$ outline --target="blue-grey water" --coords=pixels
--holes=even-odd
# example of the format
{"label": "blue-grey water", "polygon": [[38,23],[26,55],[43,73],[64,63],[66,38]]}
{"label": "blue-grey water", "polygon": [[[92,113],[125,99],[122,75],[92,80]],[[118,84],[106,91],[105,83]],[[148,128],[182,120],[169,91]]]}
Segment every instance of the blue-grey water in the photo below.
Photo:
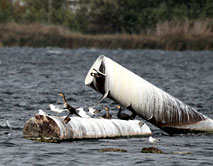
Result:
{"label": "blue-grey water", "polygon": [[[131,50],[83,49],[39,48],[25,48],[14,47],[10,48],[0,48],[0,165],[85,165],[182,165],[213,165],[213,135],[207,135],[203,134],[195,135],[184,135],[170,136],[148,123],[153,132],[153,137],[160,139],[160,143],[154,145],[169,154],[150,154],[140,153],[142,148],[152,146],[148,141],[147,137],[138,138],[106,139],[51,143],[38,142],[24,139],[22,131],[27,120],[35,115],[40,108],[50,113],[48,104],[62,104],[61,97],[56,94],[63,92],[67,95],[69,103],[76,107],[80,106],[87,108],[97,102],[101,95],[92,89],[84,85],[84,80],[87,73],[92,64],[98,56],[103,54],[107,56],[162,89],[211,118],[213,118],[213,52],[207,51],[196,52],[190,51],[179,52],[173,51],[149,50]],[[99,104],[98,109],[108,105],[114,118],[116,117],[115,103],[108,99]],[[127,153],[111,152],[99,152],[103,148],[121,148],[127,150]],[[189,152],[189,154],[173,154],[173,152]],[[5,124],[6,119],[10,123],[12,130]]]}

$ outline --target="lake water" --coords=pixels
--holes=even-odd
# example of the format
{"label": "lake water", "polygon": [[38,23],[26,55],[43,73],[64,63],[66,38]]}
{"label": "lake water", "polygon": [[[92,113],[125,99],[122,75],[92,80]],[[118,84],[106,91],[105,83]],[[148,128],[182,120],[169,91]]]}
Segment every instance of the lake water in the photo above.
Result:
{"label": "lake water", "polygon": [[[172,51],[150,50],[127,50],[87,49],[35,48],[25,48],[14,47],[10,48],[0,48],[0,157],[0,165],[91,165],[180,165],[213,165],[213,135],[179,135],[171,137],[159,129],[148,123],[153,133],[153,137],[160,139],[160,143],[154,145],[169,154],[148,154],[140,153],[142,148],[152,146],[149,142],[147,137],[138,138],[106,139],[51,143],[38,142],[24,139],[22,130],[27,120],[35,115],[40,108],[50,113],[48,104],[62,104],[62,98],[56,94],[60,92],[64,92],[68,98],[68,102],[74,106],[87,108],[97,102],[101,95],[92,89],[84,85],[84,80],[87,73],[92,64],[99,55],[105,55],[172,95],[206,115],[213,119],[213,52],[207,51],[198,52],[188,51],[180,52]],[[112,116],[116,118],[117,111],[115,107],[116,103],[106,98],[97,108],[109,106]],[[103,148],[121,148],[127,150],[127,152],[99,152]],[[12,132],[5,124],[5,120],[8,120],[12,128]],[[173,154],[173,152],[189,152],[189,154]],[[138,115],[136,119],[141,119]]]}

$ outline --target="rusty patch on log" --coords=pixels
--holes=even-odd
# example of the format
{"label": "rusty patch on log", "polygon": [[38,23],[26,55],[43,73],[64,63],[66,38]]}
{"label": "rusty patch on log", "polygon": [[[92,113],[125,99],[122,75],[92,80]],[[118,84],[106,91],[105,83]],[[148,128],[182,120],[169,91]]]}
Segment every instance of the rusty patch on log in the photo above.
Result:
{"label": "rusty patch on log", "polygon": [[58,126],[57,125],[54,120],[47,116],[40,115],[36,115],[36,116],[30,119],[25,125],[23,130],[24,136],[25,138],[34,139],[41,139],[42,141],[42,138],[49,139],[59,139],[60,137],[60,130]]}

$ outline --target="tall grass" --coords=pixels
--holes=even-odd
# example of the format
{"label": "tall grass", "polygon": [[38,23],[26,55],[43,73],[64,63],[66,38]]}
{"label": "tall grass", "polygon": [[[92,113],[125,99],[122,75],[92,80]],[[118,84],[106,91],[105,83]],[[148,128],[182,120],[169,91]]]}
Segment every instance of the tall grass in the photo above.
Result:
{"label": "tall grass", "polygon": [[115,49],[113,48],[134,49],[155,49],[178,50],[184,50],[188,49],[193,50],[213,50],[213,20],[208,20],[202,21],[191,21],[187,20],[181,21],[175,21],[158,23],[154,29],[149,30],[145,33],[128,35],[130,34],[92,35],[87,35],[76,32],[72,32],[65,28],[59,26],[39,24],[40,23],[30,24],[20,24],[14,23],[0,24],[0,43],[5,46],[23,46],[42,47],[49,46],[71,48],[87,47],[106,48]]}
{"label": "tall grass", "polygon": [[169,50],[178,49],[176,50],[188,49],[197,50],[208,49],[212,50],[213,48],[213,20],[208,19],[204,21],[199,20],[195,21],[183,20],[185,21],[173,21],[169,22],[167,21],[162,23],[158,23],[156,26],[155,32],[153,32],[154,35],[159,38],[163,45],[164,45],[165,49]]}

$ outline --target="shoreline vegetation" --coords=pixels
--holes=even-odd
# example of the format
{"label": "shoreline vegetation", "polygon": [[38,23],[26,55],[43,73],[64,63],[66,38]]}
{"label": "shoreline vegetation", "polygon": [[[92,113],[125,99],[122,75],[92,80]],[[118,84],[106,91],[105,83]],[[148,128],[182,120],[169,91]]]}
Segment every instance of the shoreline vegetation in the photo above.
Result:
{"label": "shoreline vegetation", "polygon": [[45,46],[68,48],[78,48],[82,47],[91,48],[102,48],[115,49],[119,48],[124,49],[153,49],[176,50],[213,50],[213,20],[209,20],[192,22],[188,20],[182,21],[170,22],[158,23],[155,28],[145,33],[135,34],[97,34],[93,35],[87,34],[83,34],[79,32],[74,32],[68,29],[61,26],[51,25],[47,25],[39,23],[27,24],[20,24],[13,22],[8,23],[4,24],[0,24],[0,47],[7,46],[18,46],[41,47],[47,47]]}
{"label": "shoreline vegetation", "polygon": [[213,50],[213,1],[207,0],[199,1],[195,0],[179,1],[173,0],[102,0],[0,0],[0,47],[7,46],[18,46],[41,47],[51,46],[53,47],[74,48],[85,47],[89,48],[128,49],[153,49],[176,50]]}

